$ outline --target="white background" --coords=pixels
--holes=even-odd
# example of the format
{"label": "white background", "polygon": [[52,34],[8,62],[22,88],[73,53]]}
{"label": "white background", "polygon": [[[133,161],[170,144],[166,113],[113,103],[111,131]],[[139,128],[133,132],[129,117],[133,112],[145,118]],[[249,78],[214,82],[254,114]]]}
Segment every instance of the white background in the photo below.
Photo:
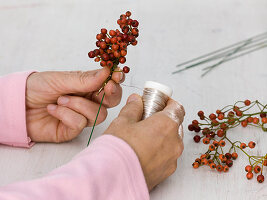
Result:
{"label": "white background", "polygon": [[[176,75],[171,74],[175,69],[176,64],[260,33],[267,31],[267,0],[261,0],[161,0],[103,0],[99,1],[81,0],[44,0],[40,1],[32,0],[0,0],[0,75],[14,72],[34,69],[39,71],[56,70],[90,70],[100,67],[92,61],[87,58],[87,52],[95,48],[95,36],[102,27],[112,28],[117,27],[116,21],[120,14],[131,9],[134,18],[138,19],[140,23],[140,35],[137,46],[128,48],[127,65],[131,67],[131,71],[127,76],[125,84],[135,86],[142,87],[146,80],[154,80],[170,85],[174,90],[173,98],[183,103],[186,110],[185,127],[195,118],[199,109],[210,112],[239,100],[249,99],[253,100],[257,99],[266,104],[267,74],[267,49],[258,51],[220,66],[205,77],[200,78],[202,66]],[[174,175],[158,186],[151,194],[151,199],[156,200],[229,199],[267,199],[267,181],[262,184],[258,184],[255,179],[251,181],[246,181],[244,168],[247,163],[246,156],[240,156],[228,173],[219,174],[204,167],[195,171],[191,166],[192,161],[208,148],[197,144],[192,141],[193,134],[185,130],[185,150],[178,162],[178,168]],[[0,146],[0,186],[18,181],[32,179],[44,175],[53,169],[66,163],[75,155],[86,147],[90,127],[76,139],[71,142],[62,144],[37,144],[30,149],[13,148],[5,146]],[[266,144],[267,140],[266,133],[254,128],[243,129],[239,127],[231,132],[230,138],[235,138],[247,142],[253,139],[258,144],[252,154],[265,154],[267,149]],[[95,129],[93,138],[100,136],[124,104],[128,95],[134,92],[141,93],[141,91],[130,87],[124,87],[123,99],[119,106],[109,111],[109,115],[106,121]]]}

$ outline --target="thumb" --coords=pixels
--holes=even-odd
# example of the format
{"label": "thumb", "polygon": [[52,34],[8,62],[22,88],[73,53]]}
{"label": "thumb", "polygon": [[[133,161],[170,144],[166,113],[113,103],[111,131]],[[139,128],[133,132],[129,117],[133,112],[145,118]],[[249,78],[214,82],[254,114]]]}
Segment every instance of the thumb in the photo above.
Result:
{"label": "thumb", "polygon": [[184,119],[185,113],[184,107],[179,103],[173,100],[174,99],[169,99],[166,106],[161,112],[162,113],[166,115],[172,119],[176,122],[179,124],[177,125],[181,125]]}
{"label": "thumb", "polygon": [[55,86],[59,86],[58,91],[64,93],[69,93],[90,92],[95,91],[99,89],[110,74],[110,70],[106,67],[101,69],[82,72],[82,71],[61,72],[52,72],[53,76],[49,77],[53,80],[51,80],[52,83],[56,81]]}
{"label": "thumb", "polygon": [[127,119],[129,121],[133,123],[136,122],[140,121],[142,117],[143,111],[143,104],[141,96],[140,96],[136,94],[133,94],[129,96],[126,104],[121,110],[119,114],[119,117],[123,117]]}

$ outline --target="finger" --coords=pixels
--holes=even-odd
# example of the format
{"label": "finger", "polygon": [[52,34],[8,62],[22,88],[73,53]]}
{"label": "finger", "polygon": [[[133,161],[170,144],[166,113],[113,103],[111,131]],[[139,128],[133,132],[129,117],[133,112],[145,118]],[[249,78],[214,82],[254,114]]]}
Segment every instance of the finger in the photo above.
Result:
{"label": "finger", "polygon": [[86,127],[87,123],[87,119],[82,115],[66,107],[65,107],[58,105],[53,104],[49,104],[47,107],[47,110],[49,114],[58,119],[66,126],[73,130],[72,133],[74,134],[67,140],[72,139],[75,137]]}
{"label": "finger", "polygon": [[115,71],[112,75],[112,80],[116,82],[117,83],[123,83],[124,79],[125,79],[125,75],[119,67],[114,70]]}
{"label": "finger", "polygon": [[[122,95],[122,89],[120,85],[116,83],[112,80],[110,80],[106,85],[104,89],[105,95],[105,97],[103,101],[103,105],[108,108],[114,107],[120,103]],[[102,91],[98,96],[96,91],[92,96],[92,100],[98,103],[100,103],[102,99],[103,93]]]}
{"label": "finger", "polygon": [[180,138],[181,136],[182,141],[184,137],[183,127],[182,123],[179,127],[179,133],[178,131]]}
{"label": "finger", "polygon": [[172,119],[177,123],[179,124],[177,125],[181,125],[184,119],[185,113],[184,107],[179,103],[178,102],[173,100],[174,99],[169,99],[166,106],[161,113],[163,113],[170,117]]}
{"label": "finger", "polygon": [[143,112],[143,104],[141,96],[140,96],[136,94],[131,94],[133,95],[130,95],[125,106],[122,109],[119,114],[119,117],[123,117],[127,119],[128,121],[134,123],[132,122],[137,122],[141,120]]}
{"label": "finger", "polygon": [[[58,98],[57,103],[62,106],[67,107],[78,113],[82,115],[88,119],[88,126],[93,126],[95,119],[99,109],[100,104],[94,102],[82,97],[72,96],[62,96]],[[106,119],[107,115],[107,109],[103,106],[101,106],[96,124],[98,124],[102,122]]]}
{"label": "finger", "polygon": [[98,90],[99,89],[110,74],[110,70],[107,67],[97,70],[88,71],[84,72],[80,71],[62,72],[47,72],[47,78],[46,79],[49,83],[51,85],[60,93],[64,94],[75,93],[86,93]]}

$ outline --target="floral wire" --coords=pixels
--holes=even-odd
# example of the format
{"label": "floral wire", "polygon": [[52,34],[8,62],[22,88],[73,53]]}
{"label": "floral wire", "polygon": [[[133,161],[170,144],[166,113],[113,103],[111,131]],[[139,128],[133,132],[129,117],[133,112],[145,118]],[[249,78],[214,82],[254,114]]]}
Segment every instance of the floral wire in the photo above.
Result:
{"label": "floral wire", "polygon": [[92,135],[96,124],[97,118],[98,120],[98,115],[99,115],[102,104],[104,99],[105,93],[104,91],[102,98],[102,100],[101,100],[99,108],[95,119],[94,124],[91,131],[89,139],[87,145],[88,146],[90,142]]}

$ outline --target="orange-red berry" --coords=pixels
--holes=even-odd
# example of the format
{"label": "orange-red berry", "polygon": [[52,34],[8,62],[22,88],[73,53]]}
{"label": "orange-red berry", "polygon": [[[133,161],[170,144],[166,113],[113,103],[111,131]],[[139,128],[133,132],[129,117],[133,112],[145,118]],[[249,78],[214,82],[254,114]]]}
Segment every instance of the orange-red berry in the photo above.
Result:
{"label": "orange-red berry", "polygon": [[208,161],[208,165],[212,164],[213,162],[214,164],[213,160],[209,159]]}
{"label": "orange-red berry", "polygon": [[247,127],[247,121],[245,120],[241,122],[241,124],[243,127]]}
{"label": "orange-red berry", "polygon": [[107,47],[106,42],[100,42],[100,48],[102,49],[106,49]]}
{"label": "orange-red berry", "polygon": [[252,141],[251,140],[248,144],[249,148],[254,148],[256,145],[256,143]]}
{"label": "orange-red berry", "polygon": [[253,178],[253,173],[252,172],[248,172],[246,175],[247,179],[249,180]]}
{"label": "orange-red berry", "polygon": [[261,171],[261,167],[257,165],[254,167],[254,171],[255,173],[259,173]]}
{"label": "orange-red berry", "polygon": [[119,45],[115,44],[112,45],[112,50],[117,51],[119,49]]}
{"label": "orange-red berry", "polygon": [[217,109],[216,112],[218,115],[221,114],[221,110]]}
{"label": "orange-red berry", "polygon": [[208,162],[207,158],[203,158],[202,160],[201,158],[201,164],[203,165],[207,165],[208,163]]}
{"label": "orange-red berry", "polygon": [[227,159],[231,159],[232,157],[233,156],[229,153],[226,153],[225,156]]}
{"label": "orange-red berry", "polygon": [[94,51],[90,51],[88,54],[89,59],[90,58],[94,58],[95,56],[95,55]]}
{"label": "orange-red berry", "polygon": [[228,117],[234,117],[234,115],[235,115],[233,111],[229,111],[231,112],[228,112]]}
{"label": "orange-red berry", "polygon": [[222,141],[219,141],[219,145],[222,147],[226,146],[225,145],[225,141],[224,140],[220,140]]}
{"label": "orange-red berry", "polygon": [[253,117],[248,117],[247,120],[250,124],[251,123],[253,122]]}
{"label": "orange-red berry", "polygon": [[262,174],[257,176],[257,181],[260,183],[264,182],[264,176]]}
{"label": "orange-red berry", "polygon": [[119,60],[120,63],[123,64],[126,62],[126,58],[124,57],[120,57]]}
{"label": "orange-red berry", "polygon": [[127,11],[126,14],[127,17],[130,17],[131,16],[131,12],[129,11]]}
{"label": "orange-red berry", "polygon": [[211,120],[215,120],[216,119],[216,115],[213,113],[209,115],[209,117]]}
{"label": "orange-red berry", "polygon": [[251,101],[249,100],[245,100],[244,103],[247,107],[248,106],[251,104]]}
{"label": "orange-red berry", "polygon": [[220,160],[222,161],[225,157],[225,155],[224,154],[220,154],[219,157]]}
{"label": "orange-red berry", "polygon": [[217,132],[217,136],[219,137],[223,137],[225,133],[223,129],[219,129]]}
{"label": "orange-red berry", "polygon": [[202,154],[200,157],[200,159],[203,159],[207,157],[207,154]]}
{"label": "orange-red berry", "polygon": [[216,168],[218,172],[219,172],[223,171],[223,166],[221,165],[217,165],[217,168]]}
{"label": "orange-red berry", "polygon": [[121,56],[126,56],[127,55],[127,51],[125,50],[121,50],[120,54],[121,52]]}
{"label": "orange-red berry", "polygon": [[203,141],[204,144],[209,144],[210,143],[210,139],[208,138],[204,138]]}
{"label": "orange-red berry", "polygon": [[265,124],[267,123],[267,118],[265,117],[263,118],[262,119],[262,123]]}
{"label": "orange-red berry", "polygon": [[111,61],[107,61],[107,66],[110,68],[114,67],[113,66],[113,62]]}
{"label": "orange-red berry", "polygon": [[253,119],[253,123],[256,124],[260,123],[259,122],[259,118],[255,117]]}
{"label": "orange-red berry", "polygon": [[224,114],[220,113],[218,116],[219,121],[220,120],[223,120],[224,118]]}
{"label": "orange-red berry", "polygon": [[232,155],[232,157],[234,160],[238,158],[238,154],[235,152],[233,152]]}
{"label": "orange-red berry", "polygon": [[100,64],[103,68],[104,67],[106,66],[106,62],[105,61],[101,61]]}
{"label": "orange-red berry", "polygon": [[251,165],[247,165],[245,168],[245,171],[248,172],[252,172],[252,166]]}
{"label": "orange-red berry", "polygon": [[195,167],[195,169],[199,167],[199,163],[198,162],[194,162],[192,165],[194,169]]}
{"label": "orange-red berry", "polygon": [[240,146],[241,149],[245,149],[247,145],[245,143],[241,143]]}
{"label": "orange-red berry", "polygon": [[[123,69],[124,74],[125,73],[129,73],[130,69],[128,66],[124,66]],[[200,140],[200,139],[199,138],[199,140]]]}
{"label": "orange-red berry", "polygon": [[114,35],[115,37],[116,33],[114,30],[110,30],[109,33],[109,35],[113,37]]}
{"label": "orange-red berry", "polygon": [[225,156],[223,160],[222,158],[222,163],[226,163],[227,159]]}
{"label": "orange-red berry", "polygon": [[196,120],[193,120],[192,123],[192,124],[196,126],[200,123]]}
{"label": "orange-red berry", "polygon": [[239,110],[237,111],[236,112],[237,117],[238,116],[242,116],[243,114],[243,112]]}
{"label": "orange-red berry", "polygon": [[215,149],[215,148],[214,144],[210,144],[212,145],[209,145],[209,149],[210,151],[214,151]]}
{"label": "orange-red berry", "polygon": [[104,38],[104,36],[101,32],[101,34],[97,34],[96,37],[97,40],[100,40]]}
{"label": "orange-red berry", "polygon": [[211,169],[216,169],[216,164],[214,163],[212,163],[209,165]]}
{"label": "orange-red berry", "polygon": [[197,144],[201,139],[201,137],[199,135],[195,135],[193,138],[193,139]]}
{"label": "orange-red berry", "polygon": [[231,167],[233,165],[233,161],[231,159],[227,159],[226,162],[225,162],[228,167]]}
{"label": "orange-red berry", "polygon": [[199,117],[204,116],[204,112],[202,111],[198,111],[198,115]]}
{"label": "orange-red berry", "polygon": [[223,169],[224,172],[228,172],[229,170],[229,168],[226,164]]}
{"label": "orange-red berry", "polygon": [[219,146],[219,142],[215,140],[214,139],[213,143],[215,147],[218,147]]}
{"label": "orange-red berry", "polygon": [[228,126],[227,125],[226,123],[222,123],[221,125],[220,123],[220,128],[224,130],[226,130]]}
{"label": "orange-red berry", "polygon": [[105,35],[106,33],[107,35],[107,29],[103,28],[101,29],[101,33]]}

